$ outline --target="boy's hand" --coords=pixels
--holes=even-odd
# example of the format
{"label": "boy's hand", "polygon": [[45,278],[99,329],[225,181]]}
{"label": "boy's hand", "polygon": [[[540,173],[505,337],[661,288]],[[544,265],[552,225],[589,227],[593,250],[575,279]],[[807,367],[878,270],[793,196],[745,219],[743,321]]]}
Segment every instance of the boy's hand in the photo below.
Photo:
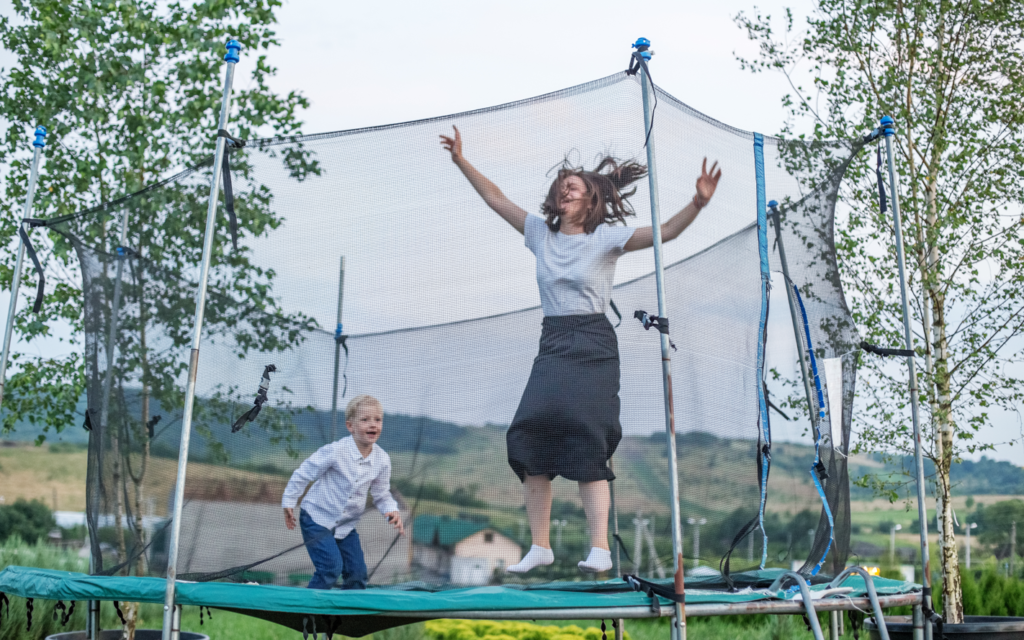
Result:
{"label": "boy's hand", "polygon": [[404,535],[404,526],[402,521],[401,516],[399,511],[394,511],[385,514],[388,522],[397,529],[400,535]]}
{"label": "boy's hand", "polygon": [[294,514],[294,510],[291,508],[284,508],[284,512],[285,522],[286,528],[290,530],[294,530],[296,525],[296,520]]}

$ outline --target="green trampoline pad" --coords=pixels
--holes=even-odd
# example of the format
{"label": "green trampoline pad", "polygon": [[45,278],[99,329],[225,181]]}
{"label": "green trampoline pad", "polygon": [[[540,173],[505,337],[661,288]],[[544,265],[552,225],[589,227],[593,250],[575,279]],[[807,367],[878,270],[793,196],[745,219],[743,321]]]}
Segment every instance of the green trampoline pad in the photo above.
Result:
{"label": "green trampoline pad", "polygon": [[[186,606],[205,606],[239,612],[280,623],[298,630],[313,631],[312,622],[323,632],[330,626],[333,632],[354,636],[421,620],[446,617],[445,612],[500,612],[522,610],[593,609],[593,618],[600,618],[602,609],[651,606],[650,598],[642,593],[618,590],[624,586],[622,579],[602,582],[555,583],[538,588],[495,586],[450,589],[436,592],[373,588],[364,591],[316,590],[295,587],[221,582],[177,582],[176,603]],[[0,572],[0,592],[27,598],[70,601],[115,601],[163,603],[167,581],[154,577],[91,576],[79,573],[11,566]],[[686,604],[735,603],[792,598],[796,592],[770,593],[764,590],[745,590],[735,593],[699,588],[686,588]],[[874,583],[879,596],[901,594],[921,590],[919,585],[875,577]],[[849,597],[866,595],[864,580],[854,575],[842,585],[853,589]],[[781,569],[761,572],[767,580],[779,574]],[[811,590],[824,590],[826,585],[814,585]],[[671,607],[670,601],[661,600],[663,607]]]}

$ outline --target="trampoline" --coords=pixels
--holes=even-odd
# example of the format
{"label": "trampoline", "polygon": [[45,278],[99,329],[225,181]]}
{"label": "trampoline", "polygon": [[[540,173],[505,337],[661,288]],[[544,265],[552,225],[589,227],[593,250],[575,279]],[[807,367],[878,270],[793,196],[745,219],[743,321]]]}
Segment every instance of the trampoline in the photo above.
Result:
{"label": "trampoline", "polygon": [[[165,602],[165,640],[181,605],[212,606],[266,618],[306,632],[355,635],[431,617],[542,619],[673,617],[673,637],[685,636],[685,616],[803,612],[819,638],[815,612],[929,604],[920,586],[847,571],[850,536],[849,480],[846,466],[860,341],[843,293],[832,237],[836,203],[845,170],[883,129],[864,139],[811,144],[737,130],[698,113],[651,83],[649,41],[639,39],[626,72],[529,100],[421,121],[323,134],[243,141],[228,134],[231,88],[240,45],[231,41],[215,155],[141,191],[73,215],[36,220],[26,204],[27,225],[76,257],[82,281],[88,404],[83,427],[90,431],[87,507],[92,576],[12,567],[0,574],[0,591],[22,597],[63,600]],[[575,562],[586,554],[584,505],[569,483],[555,480],[552,513],[555,563],[521,576],[504,571],[529,547],[522,490],[507,460],[504,441],[535,357],[543,318],[531,256],[520,237],[484,205],[436,141],[460,129],[468,158],[518,205],[535,212],[560,167],[591,167],[605,155],[638,162],[647,172],[627,198],[636,215],[624,220],[629,227],[659,226],[688,204],[705,157],[724,172],[713,199],[677,240],[626,254],[619,258],[607,314],[621,357],[621,440],[609,462],[611,571],[581,582]],[[303,590],[312,568],[300,532],[284,527],[280,502],[288,477],[309,455],[346,434],[344,404],[360,393],[377,396],[384,410],[379,446],[391,456],[391,491],[410,532],[398,536],[374,510],[335,525],[356,527],[367,562],[369,591]],[[773,442],[765,366],[769,310],[790,312],[809,413],[809,434],[805,443]],[[787,297],[786,306],[770,305],[772,293]],[[113,540],[114,554],[104,552],[99,540]],[[684,568],[716,567],[684,577]],[[21,238],[31,252],[34,232]]]}

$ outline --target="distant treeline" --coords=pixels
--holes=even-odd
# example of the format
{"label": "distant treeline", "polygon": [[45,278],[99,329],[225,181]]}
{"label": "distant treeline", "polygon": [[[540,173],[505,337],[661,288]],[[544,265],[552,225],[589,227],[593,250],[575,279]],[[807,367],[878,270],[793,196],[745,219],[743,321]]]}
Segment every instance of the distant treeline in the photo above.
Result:
{"label": "distant treeline", "polygon": [[[1024,494],[1024,469],[1006,461],[996,461],[983,456],[979,461],[966,460],[952,465],[951,473],[954,495],[968,496],[975,495],[1017,495]],[[898,480],[902,469],[892,468],[900,464],[905,474],[913,474],[914,462],[912,457],[906,456],[896,462],[883,471],[877,468],[857,465],[851,465],[850,473],[851,479],[867,475],[884,476],[893,481]],[[853,485],[851,489],[851,496],[855,499],[869,499],[874,496],[871,489]],[[925,474],[931,479],[934,475],[934,466],[929,460],[925,460]],[[882,456],[874,453],[871,458],[881,462]],[[912,475],[907,475],[906,480],[912,481]]]}

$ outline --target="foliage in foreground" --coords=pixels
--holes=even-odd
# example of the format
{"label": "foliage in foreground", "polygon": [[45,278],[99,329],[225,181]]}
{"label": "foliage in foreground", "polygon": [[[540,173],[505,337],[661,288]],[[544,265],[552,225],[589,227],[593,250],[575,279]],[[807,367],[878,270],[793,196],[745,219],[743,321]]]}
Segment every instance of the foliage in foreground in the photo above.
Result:
{"label": "foliage in foreground", "polygon": [[0,505],[0,543],[5,541],[16,535],[22,540],[31,544],[45,538],[50,530],[56,525],[51,511],[43,502],[36,500],[28,501],[20,498],[11,505]]}
{"label": "foliage in foreground", "polygon": [[[530,623],[508,621],[504,622],[473,620],[435,620],[425,623],[426,636],[432,640],[474,640],[478,639],[501,640],[601,640],[602,632],[596,627],[583,629],[575,625],[566,626],[540,625]],[[609,634],[614,638],[614,632],[608,625]],[[630,638],[627,630],[625,637]]]}

